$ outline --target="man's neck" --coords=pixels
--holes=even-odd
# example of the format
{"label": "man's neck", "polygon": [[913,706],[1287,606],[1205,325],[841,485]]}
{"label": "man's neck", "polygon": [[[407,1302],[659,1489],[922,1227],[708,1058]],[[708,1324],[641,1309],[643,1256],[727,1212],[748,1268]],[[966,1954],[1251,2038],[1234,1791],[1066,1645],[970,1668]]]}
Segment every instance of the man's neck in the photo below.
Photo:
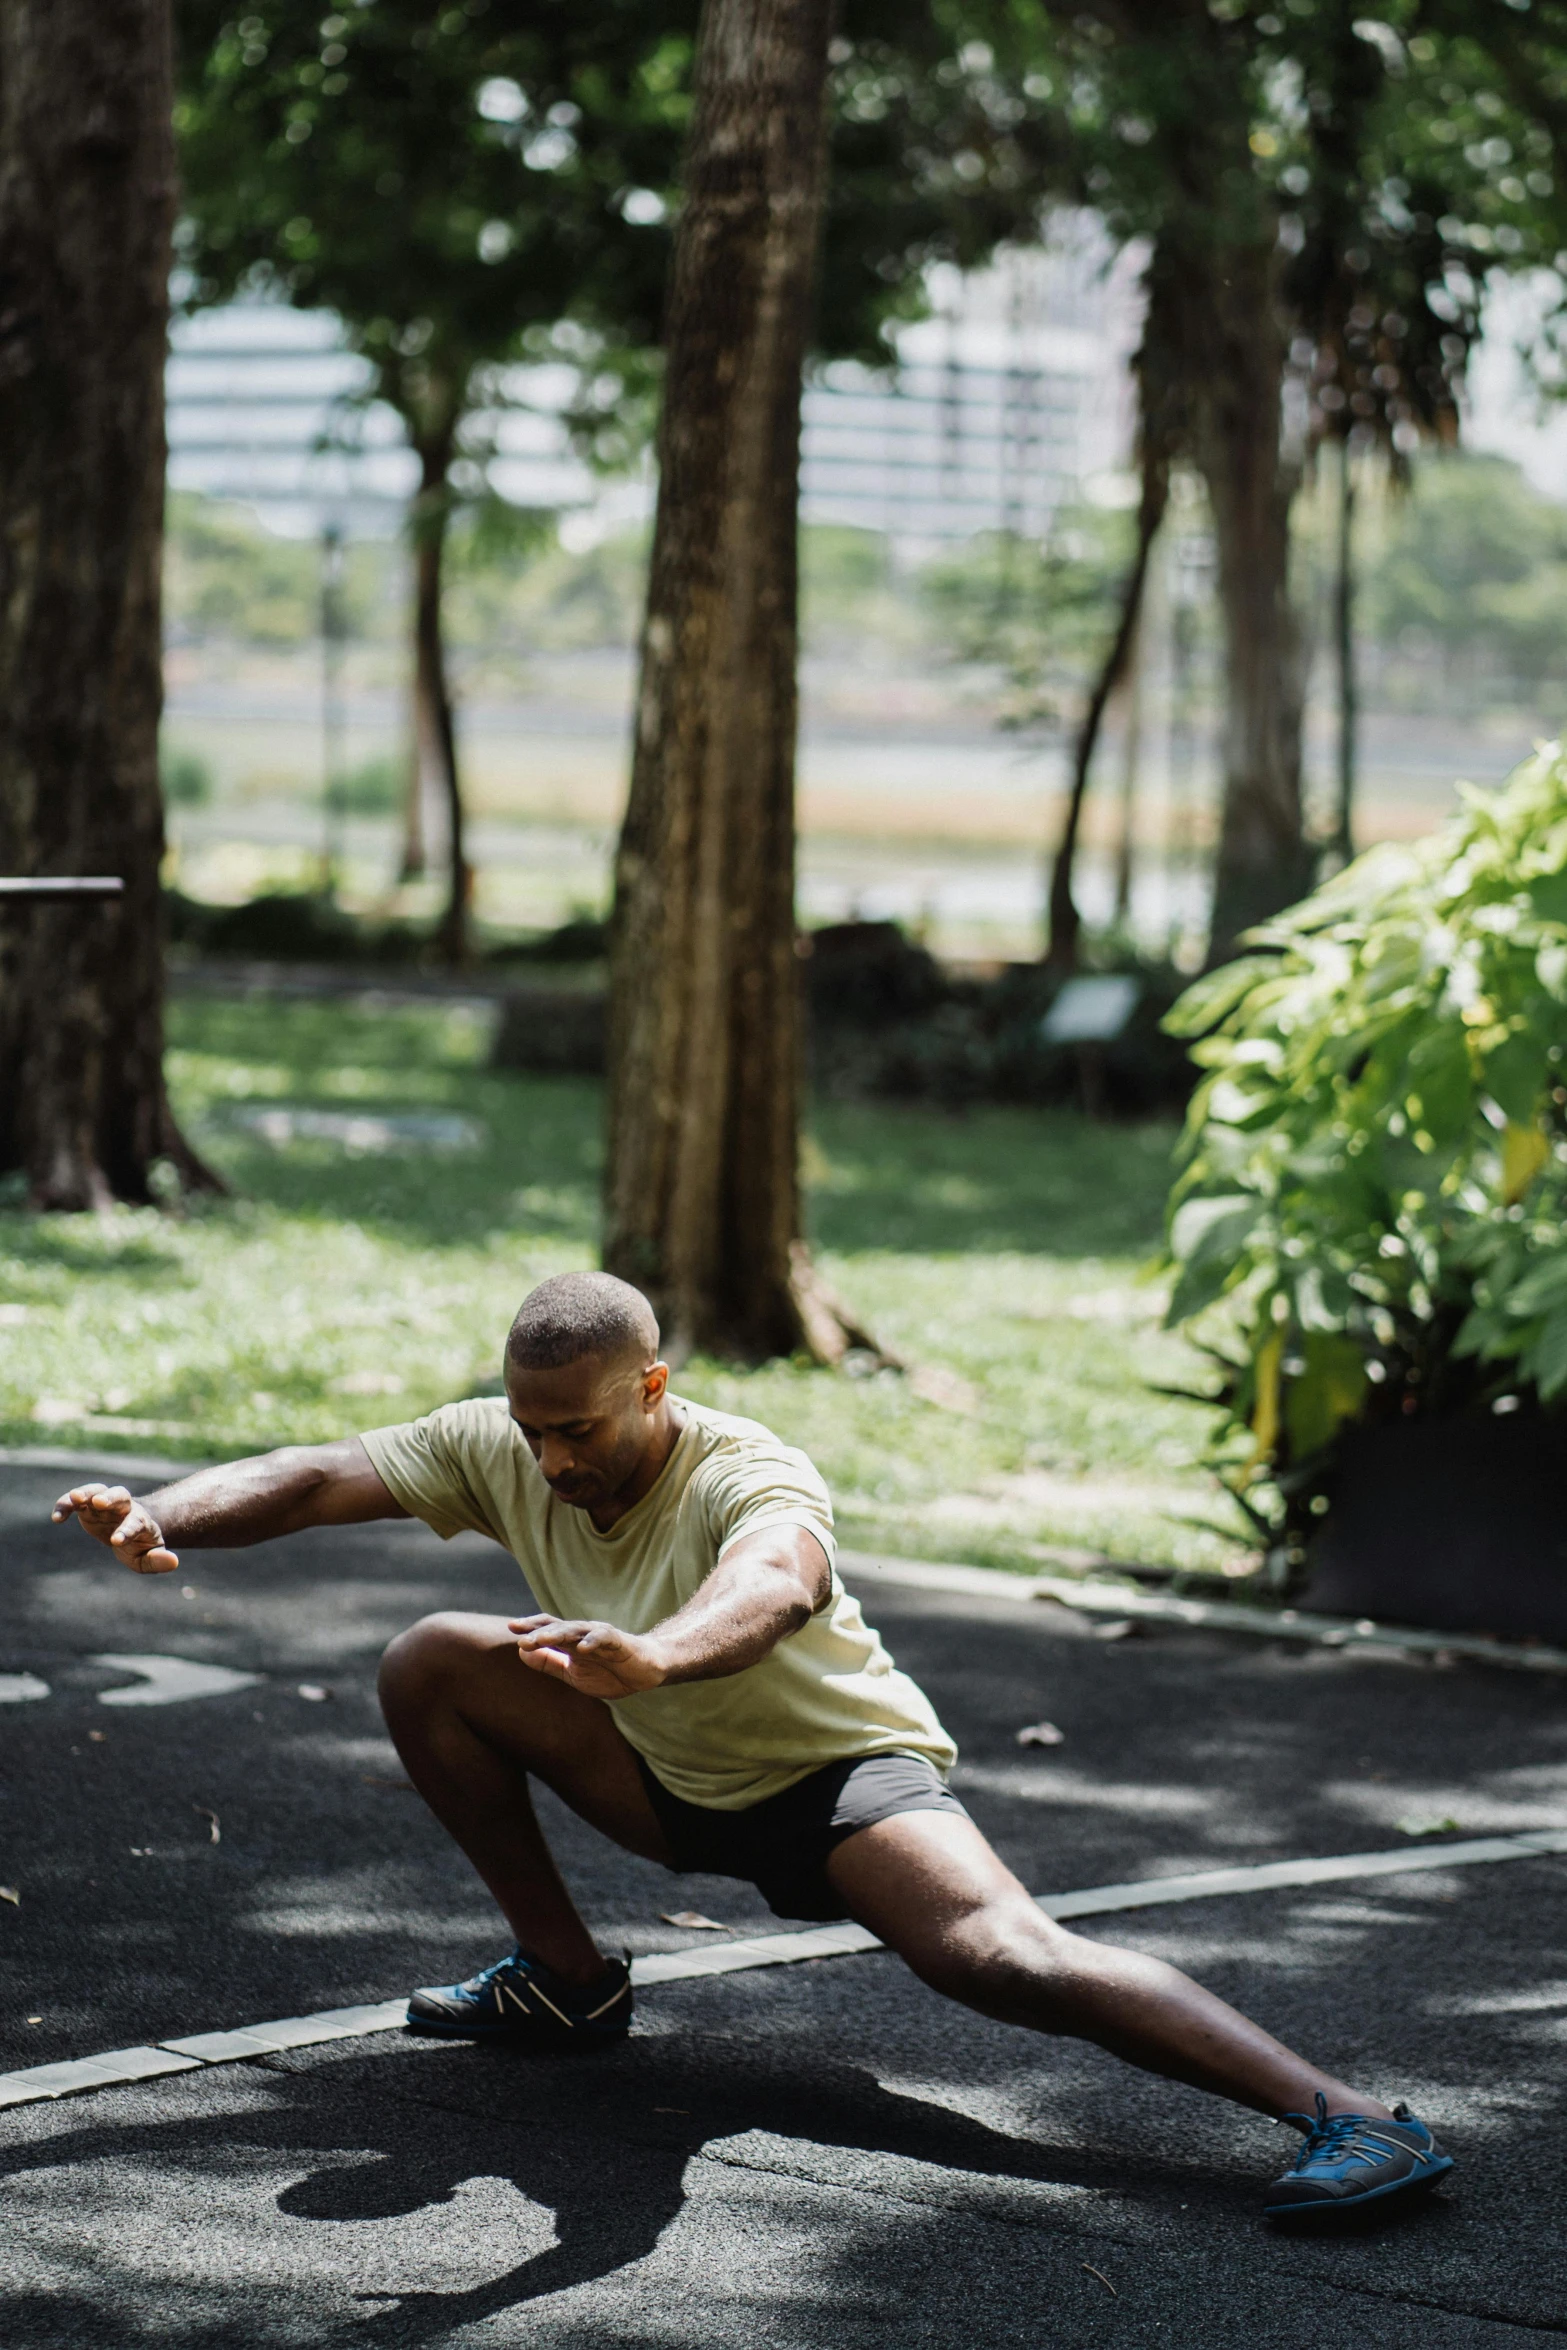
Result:
{"label": "man's neck", "polygon": [[672,1454],[684,1426],[684,1416],[666,1392],[649,1424],[649,1444],[632,1476],[613,1496],[587,1513],[596,1531],[606,1534],[652,1490]]}

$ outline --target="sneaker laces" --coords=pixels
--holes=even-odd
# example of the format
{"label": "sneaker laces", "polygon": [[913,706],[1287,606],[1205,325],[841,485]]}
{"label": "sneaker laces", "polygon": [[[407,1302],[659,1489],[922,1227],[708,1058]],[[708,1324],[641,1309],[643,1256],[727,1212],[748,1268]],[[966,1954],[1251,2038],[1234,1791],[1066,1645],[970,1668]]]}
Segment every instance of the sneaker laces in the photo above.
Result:
{"label": "sneaker laces", "polygon": [[[1325,2095],[1317,2093],[1315,2118],[1300,2112],[1285,2113],[1280,2119],[1301,2124],[1305,2131],[1304,2142],[1292,2166],[1294,2171],[1303,2171],[1314,2161],[1335,2159],[1362,2152],[1355,2143],[1364,2131],[1397,2127],[1380,2122],[1380,2118],[1352,2112],[1327,2115]],[[1375,2159],[1369,2152],[1360,2157],[1369,2162]]]}

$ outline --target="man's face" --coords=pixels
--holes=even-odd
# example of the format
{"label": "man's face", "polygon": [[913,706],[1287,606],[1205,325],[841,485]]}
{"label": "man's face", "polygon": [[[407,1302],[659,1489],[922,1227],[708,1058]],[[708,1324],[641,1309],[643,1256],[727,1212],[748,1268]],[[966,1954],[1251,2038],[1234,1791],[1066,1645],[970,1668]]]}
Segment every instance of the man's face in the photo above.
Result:
{"label": "man's face", "polygon": [[656,1415],[669,1376],[663,1364],[646,1365],[634,1357],[609,1363],[591,1357],[553,1369],[527,1369],[508,1363],[506,1372],[508,1407],[553,1493],[568,1505],[590,1510],[612,1499],[635,1476],[656,1436]]}

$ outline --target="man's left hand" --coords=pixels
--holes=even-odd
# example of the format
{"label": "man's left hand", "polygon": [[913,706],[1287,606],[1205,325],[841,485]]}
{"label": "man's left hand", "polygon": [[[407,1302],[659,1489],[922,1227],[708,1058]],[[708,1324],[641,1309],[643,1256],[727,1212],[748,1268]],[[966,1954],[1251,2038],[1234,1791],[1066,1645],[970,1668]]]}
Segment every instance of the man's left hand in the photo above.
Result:
{"label": "man's left hand", "polygon": [[602,1621],[563,1621],[544,1614],[510,1621],[508,1627],[517,1637],[519,1657],[524,1665],[592,1697],[610,1701],[661,1685],[667,1675],[651,1640],[632,1635]]}

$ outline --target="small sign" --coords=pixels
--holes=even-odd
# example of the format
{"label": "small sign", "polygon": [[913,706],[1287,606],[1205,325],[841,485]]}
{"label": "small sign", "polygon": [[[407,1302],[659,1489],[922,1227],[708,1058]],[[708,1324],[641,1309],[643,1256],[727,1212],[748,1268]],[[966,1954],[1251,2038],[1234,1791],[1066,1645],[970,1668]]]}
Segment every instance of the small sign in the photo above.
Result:
{"label": "small sign", "polygon": [[1065,982],[1039,1026],[1042,1040],[1056,1044],[1112,1041],[1122,1033],[1142,993],[1138,980],[1127,975],[1105,975],[1072,978]]}

